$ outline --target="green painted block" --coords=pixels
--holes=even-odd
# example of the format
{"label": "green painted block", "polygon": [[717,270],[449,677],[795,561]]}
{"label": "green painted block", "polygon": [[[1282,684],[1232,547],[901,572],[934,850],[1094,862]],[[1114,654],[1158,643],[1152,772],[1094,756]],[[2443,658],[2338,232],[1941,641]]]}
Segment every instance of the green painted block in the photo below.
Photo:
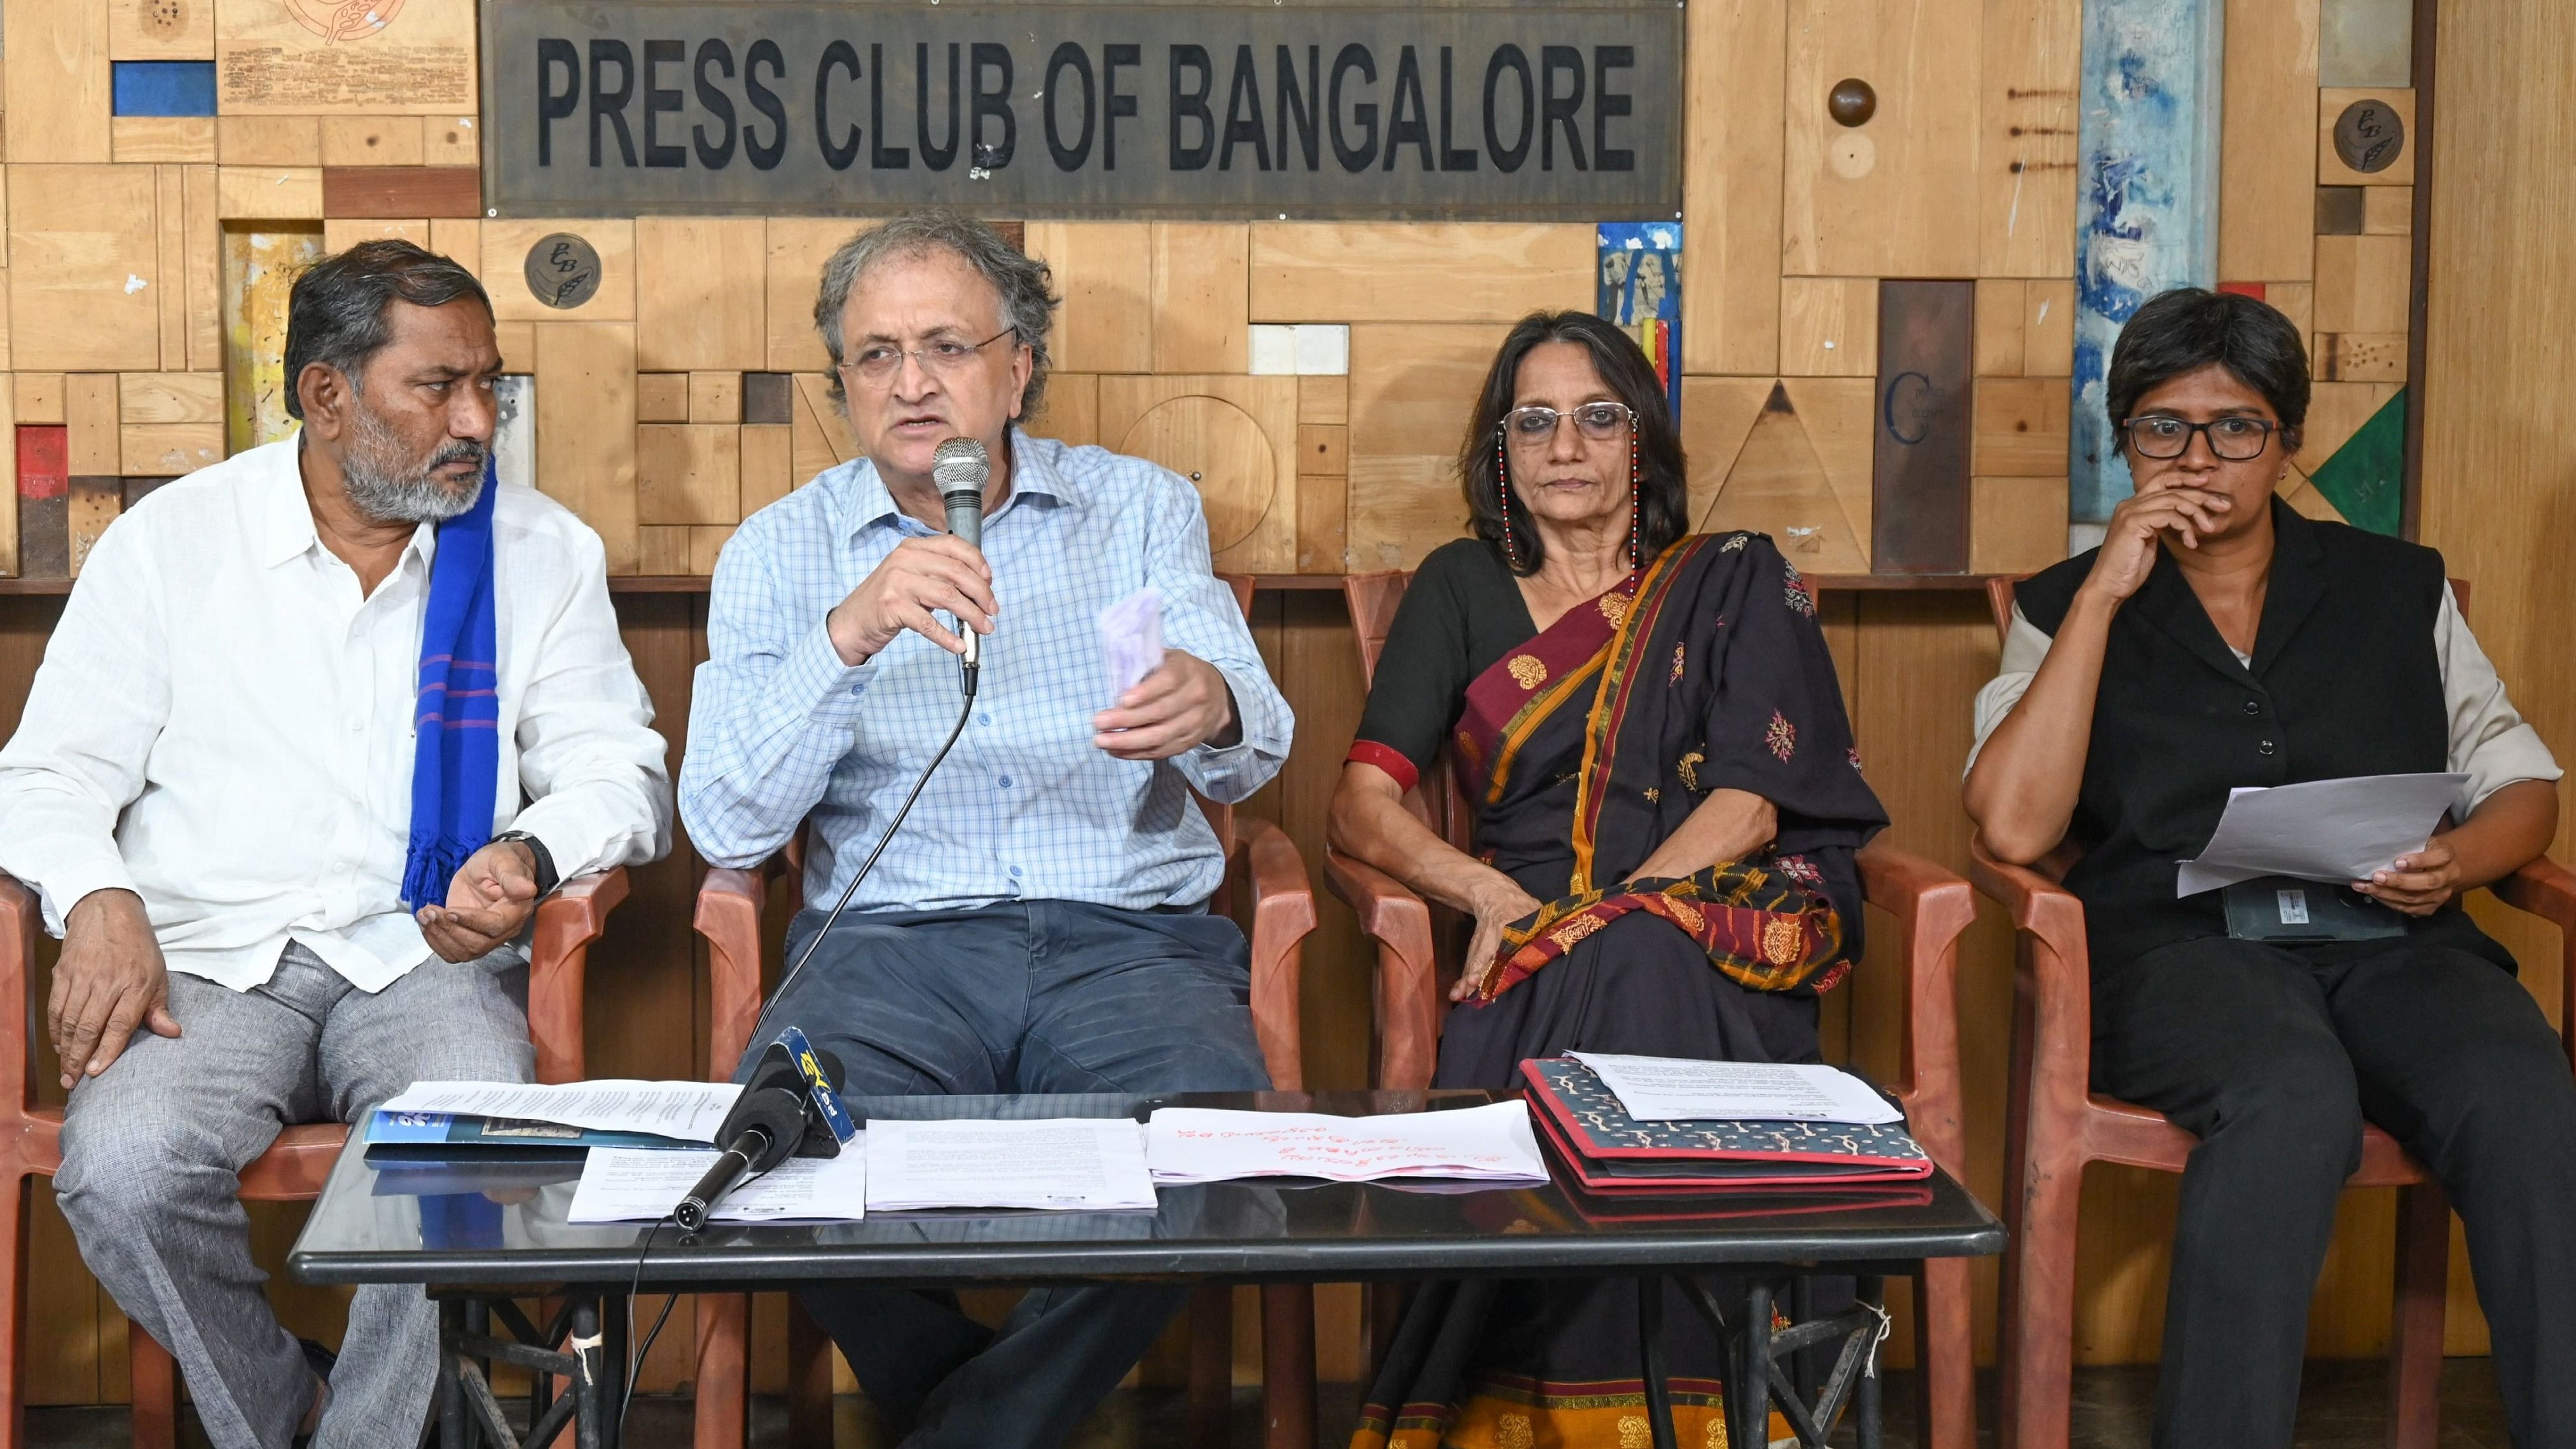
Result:
{"label": "green painted block", "polygon": [[2397,536],[2401,529],[2405,431],[2405,391],[2401,388],[2308,479],[2351,525],[2384,535]]}

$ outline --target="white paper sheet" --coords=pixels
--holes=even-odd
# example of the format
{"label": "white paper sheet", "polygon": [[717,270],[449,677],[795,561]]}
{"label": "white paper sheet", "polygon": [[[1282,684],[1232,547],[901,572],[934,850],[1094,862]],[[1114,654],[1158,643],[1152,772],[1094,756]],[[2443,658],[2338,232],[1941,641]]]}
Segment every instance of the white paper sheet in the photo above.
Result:
{"label": "white paper sheet", "polygon": [[1022,1120],[874,1120],[869,1123],[866,1204],[870,1210],[895,1211],[957,1207],[1083,1210],[1152,1209],[1158,1205],[1145,1162],[1142,1125],[1128,1119],[1063,1118]]}
{"label": "white paper sheet", "polygon": [[2468,776],[2456,772],[2342,778],[2276,787],[2235,789],[2211,839],[2198,858],[2178,864],[2176,897],[2186,897],[2266,874],[2341,884],[2365,878],[2425,844],[2446,811],[2459,804]]}
{"label": "white paper sheet", "polygon": [[1166,1107],[1153,1113],[1147,1128],[1146,1161],[1156,1183],[1192,1183],[1265,1176],[1297,1176],[1356,1182],[1407,1176],[1508,1181],[1546,1180],[1547,1175],[1524,1103],[1517,1099],[1471,1109],[1359,1117]]}
{"label": "white paper sheet", "polygon": [[[649,1221],[663,1217],[684,1197],[720,1154],[713,1150],[664,1150],[599,1147],[589,1151],[566,1218],[573,1223]],[[834,1159],[792,1158],[720,1199],[709,1216],[715,1221],[859,1220],[864,1212],[866,1165],[864,1134]]]}
{"label": "white paper sheet", "polygon": [[1632,1117],[1645,1121],[1741,1120],[1813,1121],[1868,1125],[1902,1122],[1904,1114],[1858,1078],[1828,1065],[1725,1062],[1575,1052],[1568,1054],[1596,1072]]}
{"label": "white paper sheet", "polygon": [[438,1081],[420,1082],[380,1105],[378,1111],[410,1111],[542,1121],[596,1130],[646,1132],[685,1141],[710,1143],[742,1089],[734,1084],[690,1081],[611,1080],[553,1085]]}
{"label": "white paper sheet", "polygon": [[1165,649],[1161,621],[1162,594],[1150,585],[1102,610],[1098,618],[1113,702],[1160,667]]}

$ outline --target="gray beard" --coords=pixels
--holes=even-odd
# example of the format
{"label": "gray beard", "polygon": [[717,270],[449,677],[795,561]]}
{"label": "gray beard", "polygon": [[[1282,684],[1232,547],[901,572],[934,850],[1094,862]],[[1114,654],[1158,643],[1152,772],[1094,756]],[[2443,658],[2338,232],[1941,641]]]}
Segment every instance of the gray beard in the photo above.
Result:
{"label": "gray beard", "polygon": [[470,511],[478,503],[483,482],[480,473],[463,489],[452,489],[433,476],[435,469],[456,462],[482,462],[488,450],[472,441],[451,440],[417,467],[401,457],[401,443],[361,401],[353,416],[354,430],[351,445],[340,460],[346,494],[352,505],[373,520],[390,523],[440,523]]}

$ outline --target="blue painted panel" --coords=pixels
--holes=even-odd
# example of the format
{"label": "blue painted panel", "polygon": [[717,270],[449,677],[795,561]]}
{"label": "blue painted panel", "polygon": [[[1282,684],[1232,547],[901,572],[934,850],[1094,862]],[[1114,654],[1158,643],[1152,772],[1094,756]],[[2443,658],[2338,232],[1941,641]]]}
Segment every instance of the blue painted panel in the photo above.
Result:
{"label": "blue painted panel", "polygon": [[2215,285],[2223,0],[2084,0],[2073,414],[2071,421],[2070,522],[2099,525],[2134,489],[2103,411],[2105,369],[2119,329],[2146,299],[2170,287]]}
{"label": "blue painted panel", "polygon": [[1676,220],[1634,223],[1600,223],[1597,229],[1599,271],[1596,280],[1596,313],[1630,333],[1654,364],[1666,391],[1672,415],[1678,420],[1682,372],[1680,326],[1682,224]]}
{"label": "blue painted panel", "polygon": [[211,116],[216,115],[216,69],[213,61],[117,61],[113,63],[113,115],[142,117]]}

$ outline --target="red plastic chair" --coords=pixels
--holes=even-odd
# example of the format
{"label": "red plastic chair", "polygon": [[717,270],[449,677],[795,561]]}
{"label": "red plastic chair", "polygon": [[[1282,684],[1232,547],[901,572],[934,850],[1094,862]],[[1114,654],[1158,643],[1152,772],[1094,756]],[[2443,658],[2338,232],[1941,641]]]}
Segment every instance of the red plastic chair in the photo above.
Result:
{"label": "red plastic chair", "polygon": [[[2057,882],[2069,860],[2053,859],[2033,869],[1998,861],[1979,841],[1972,850],[1976,886],[2010,911],[2019,939],[2007,1136],[2005,1216],[2009,1237],[2003,1269],[2001,1363],[2004,1448],[2064,1445],[2069,1434],[2078,1221],[2084,1167],[2098,1160],[2179,1174],[2198,1140],[2159,1113],[2090,1091],[2090,970],[2083,906]],[[2400,1188],[2389,1442],[2396,1449],[2432,1449],[2439,1437],[2439,1391],[2447,1291],[2451,1212],[2441,1185],[2385,1132],[2366,1126],[2361,1165],[2346,1186]],[[2557,924],[2562,937],[2565,1022],[2576,1022],[2576,875],[2545,857],[2491,887],[2498,899]],[[1998,637],[2009,631],[2016,578],[1987,582]],[[2465,611],[2469,587],[2454,579],[2453,592]]]}
{"label": "red plastic chair", "polygon": [[[1212,905],[1237,919],[1251,946],[1251,1001],[1255,1032],[1275,1090],[1302,1090],[1301,1025],[1302,942],[1317,923],[1311,886],[1296,847],[1278,827],[1203,798],[1200,802],[1228,861],[1226,884]],[[694,924],[709,945],[712,1009],[709,1067],[712,1080],[730,1079],[763,1007],[762,913],[770,881],[784,875],[790,916],[801,907],[801,839],[754,870],[709,869],[699,895]],[[742,1449],[747,1436],[749,1296],[700,1294],[698,1303],[695,1443],[699,1449]],[[1294,1284],[1262,1286],[1265,1404],[1272,1446],[1311,1447],[1314,1391],[1313,1301],[1310,1288]],[[1191,1445],[1222,1444],[1231,1387],[1231,1287],[1214,1283],[1200,1288],[1192,1299],[1188,1435]],[[801,1449],[830,1443],[831,1345],[818,1326],[790,1304],[790,1443]],[[1248,613],[1252,580],[1222,575]]]}
{"label": "red plastic chair", "polygon": [[[20,1355],[25,1316],[22,1273],[27,1217],[27,1177],[53,1176],[59,1167],[63,1108],[38,1105],[34,1075],[32,974],[40,908],[31,890],[0,874],[0,1014],[0,1079],[19,1082],[16,1098],[0,1106],[0,1172],[0,1304],[5,1304],[5,1328],[0,1328],[0,1449],[17,1449],[25,1440]],[[528,1016],[539,1082],[579,1081],[585,1075],[582,1027],[587,951],[630,886],[620,868],[568,880],[538,908],[531,949]],[[241,1198],[253,1201],[305,1201],[315,1198],[348,1139],[345,1125],[291,1126],[241,1174]],[[170,1355],[137,1324],[127,1331],[135,1449],[174,1449],[177,1437],[177,1371]]]}
{"label": "red plastic chair", "polygon": [[[1866,900],[1895,916],[1909,994],[1902,1079],[1892,1087],[1906,1108],[1910,1131],[1943,1169],[1960,1178],[1965,1159],[1955,1002],[1957,939],[1975,916],[1970,884],[1927,859],[1875,844],[1857,855]],[[1373,1085],[1390,1089],[1428,1088],[1464,938],[1451,912],[1433,907],[1387,874],[1328,849],[1325,870],[1330,889],[1353,908],[1376,947]],[[1968,1259],[1933,1259],[1916,1275],[1915,1324],[1927,1441],[1935,1449],[1974,1449],[1975,1425],[1971,1277]],[[1391,571],[1350,576],[1344,586],[1367,677],[1372,677],[1410,573]],[[1437,789],[1436,803],[1419,787],[1406,795],[1406,806],[1458,849],[1468,849],[1474,815],[1449,770],[1436,766],[1422,784]],[[1392,1330],[1393,1294],[1372,1295],[1373,1343],[1383,1343]]]}

